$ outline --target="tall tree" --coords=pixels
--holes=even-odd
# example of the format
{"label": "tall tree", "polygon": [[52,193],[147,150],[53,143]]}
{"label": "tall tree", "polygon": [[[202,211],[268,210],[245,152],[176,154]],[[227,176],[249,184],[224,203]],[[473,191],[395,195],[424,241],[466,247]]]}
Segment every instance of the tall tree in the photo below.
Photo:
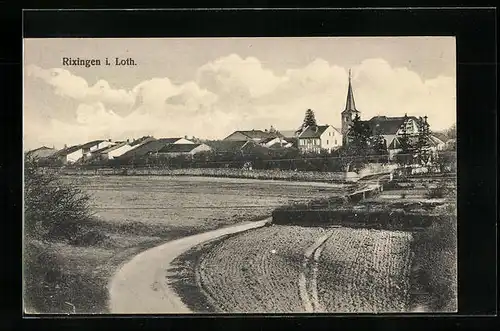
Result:
{"label": "tall tree", "polygon": [[371,136],[370,128],[365,122],[361,121],[359,114],[357,114],[354,118],[350,127],[349,134],[349,142],[348,146],[350,146],[350,150],[356,155],[361,156],[365,156],[368,152],[369,143]]}
{"label": "tall tree", "polygon": [[389,154],[388,153],[387,146],[385,138],[383,137],[380,129],[376,128],[373,134],[369,139],[370,154],[380,156]]}
{"label": "tall tree", "polygon": [[307,109],[304,119],[302,127],[302,129],[304,129],[308,126],[317,126],[317,123],[315,117],[314,111],[310,109]]}
{"label": "tall tree", "polygon": [[403,122],[402,133],[400,137],[398,139],[400,143],[401,153],[402,154],[409,154],[413,153],[414,147],[411,141],[408,133],[406,128],[406,124],[408,120],[408,118],[407,114],[405,114]]}
{"label": "tall tree", "polygon": [[429,161],[430,153],[430,127],[427,121],[427,116],[419,119],[418,132],[418,137],[417,142],[415,147],[418,158],[418,160],[421,164],[425,164]]}
{"label": "tall tree", "polygon": [[358,168],[363,166],[366,162],[366,157],[369,151],[369,143],[371,135],[371,131],[369,127],[365,122],[361,121],[359,114],[356,114],[348,132],[347,145],[342,147],[340,151],[342,167],[348,171],[352,168]]}
{"label": "tall tree", "polygon": [[446,135],[448,139],[456,139],[456,123],[455,123],[447,130],[446,131]]}

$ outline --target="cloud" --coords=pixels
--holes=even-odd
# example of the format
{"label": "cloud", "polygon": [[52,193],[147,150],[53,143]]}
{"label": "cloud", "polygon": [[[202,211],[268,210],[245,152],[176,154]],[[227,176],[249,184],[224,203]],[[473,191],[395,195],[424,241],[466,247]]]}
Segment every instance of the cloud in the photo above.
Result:
{"label": "cloud", "polygon": [[26,67],[26,76],[40,79],[54,88],[54,93],[63,97],[68,97],[79,101],[88,102],[94,102],[98,101],[108,104],[133,104],[135,97],[130,91],[128,92],[123,89],[115,89],[111,88],[108,82],[104,80],[99,80],[95,85],[90,86],[84,78],[74,75],[70,71],[60,68],[44,69],[34,65],[30,65]]}
{"label": "cloud", "polygon": [[[182,84],[175,84],[167,77],[157,77],[143,81],[129,91],[110,87],[104,79],[90,87],[84,79],[62,69],[43,69],[36,66],[28,66],[27,75],[39,78],[54,88],[53,93],[76,99],[80,104],[73,110],[76,120],[73,124],[56,118],[42,130],[36,129],[36,122],[25,116],[25,139],[59,145],[70,140],[76,143],[98,138],[126,139],[148,134],[160,137],[192,135],[208,138],[222,138],[237,129],[268,128],[272,125],[280,130],[295,129],[301,124],[306,108],[314,109],[318,122],[340,126],[340,113],[344,109],[347,89],[348,69],[328,62],[324,59],[316,59],[301,68],[290,69],[279,75],[267,68],[257,59],[252,57],[245,58],[232,54],[201,66],[192,80]],[[438,130],[448,127],[456,121],[455,77],[439,76],[425,81],[416,72],[404,67],[394,67],[384,59],[367,59],[352,68],[352,80],[356,104],[364,120],[376,115],[397,116],[407,115],[428,116],[432,129]],[[126,103],[130,110],[127,114],[119,113],[115,108]]]}

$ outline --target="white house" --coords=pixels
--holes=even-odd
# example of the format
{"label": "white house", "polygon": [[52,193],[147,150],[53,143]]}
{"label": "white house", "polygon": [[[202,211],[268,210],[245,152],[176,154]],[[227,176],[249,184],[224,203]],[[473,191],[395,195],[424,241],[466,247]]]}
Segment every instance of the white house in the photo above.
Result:
{"label": "white house", "polygon": [[279,135],[275,132],[271,132],[267,130],[264,131],[260,130],[240,130],[234,132],[225,138],[223,139],[226,141],[242,141],[251,140],[256,142],[260,142],[266,139],[271,138],[277,137]]}
{"label": "white house", "polygon": [[298,139],[298,147],[301,152],[313,152],[318,153],[324,150],[330,152],[337,149],[342,146],[342,135],[339,130],[330,125],[320,125],[318,126],[308,126],[299,134]]}
{"label": "white house", "polygon": [[114,145],[115,143],[110,140],[93,140],[95,141],[88,142],[80,146],[82,150],[84,157],[90,157],[92,152],[102,148]]}
{"label": "white house", "polygon": [[58,151],[50,156],[50,159],[56,159],[60,161],[65,164],[72,163],[74,163],[83,158],[84,153],[80,145],[76,145],[75,146],[67,147],[63,148],[63,149]]}
{"label": "white house", "polygon": [[157,152],[157,156],[168,156],[172,157],[182,155],[193,155],[202,152],[211,150],[211,147],[203,143],[199,144],[189,143],[187,144],[174,143],[166,145]]}
{"label": "white house", "polygon": [[260,141],[259,144],[265,147],[269,148],[273,147],[274,148],[280,146],[278,147],[283,147],[287,148],[292,146],[293,144],[289,142],[282,137],[272,137]]}

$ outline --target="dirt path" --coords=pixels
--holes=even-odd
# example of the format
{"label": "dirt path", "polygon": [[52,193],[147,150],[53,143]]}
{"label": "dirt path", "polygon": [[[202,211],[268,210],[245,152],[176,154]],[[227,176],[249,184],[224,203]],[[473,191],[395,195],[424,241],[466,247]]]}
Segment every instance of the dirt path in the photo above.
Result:
{"label": "dirt path", "polygon": [[206,241],[222,236],[264,226],[270,220],[268,219],[262,221],[245,223],[171,241],[138,254],[131,260],[121,267],[112,278],[109,287],[109,313],[133,313],[138,314],[161,313],[191,313],[171,287],[167,284],[166,277],[171,262],[178,256],[194,246]]}
{"label": "dirt path", "polygon": [[299,275],[299,293],[304,306],[305,312],[324,312],[318,298],[317,285],[317,275],[319,258],[324,246],[323,246],[327,239],[329,239],[332,234],[330,231],[317,239],[315,243],[306,249],[303,260],[302,269]]}

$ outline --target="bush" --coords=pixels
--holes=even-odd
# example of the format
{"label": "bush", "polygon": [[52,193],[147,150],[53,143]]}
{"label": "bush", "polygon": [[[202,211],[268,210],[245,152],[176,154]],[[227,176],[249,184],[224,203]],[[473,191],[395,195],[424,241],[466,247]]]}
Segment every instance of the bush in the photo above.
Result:
{"label": "bush", "polygon": [[441,181],[441,182],[437,184],[437,186],[429,188],[428,189],[425,195],[428,198],[443,198],[449,194],[451,193],[451,191],[447,186],[445,181]]}
{"label": "bush", "polygon": [[420,232],[414,233],[414,240],[412,244],[412,249],[415,255],[414,262],[414,285],[418,291],[428,294],[429,298],[425,304],[433,311],[457,311],[457,231],[456,210],[456,206],[448,206],[431,226]]}
{"label": "bush", "polygon": [[45,241],[51,241],[60,240],[67,241],[72,240],[81,232],[83,228],[91,224],[94,219],[89,206],[90,197],[80,189],[78,187],[62,183],[54,174],[41,172],[37,164],[33,159],[28,158],[25,160],[24,179],[24,219],[25,235],[29,238]]}
{"label": "bush", "polygon": [[103,307],[96,307],[94,302],[105,302],[106,293],[91,275],[72,274],[65,266],[65,259],[53,248],[56,241],[80,245],[95,245],[109,239],[91,228],[96,224],[90,211],[89,204],[90,197],[78,188],[69,184],[64,184],[53,174],[41,172],[35,160],[28,158],[25,161],[24,191],[25,195],[24,203],[24,255],[23,259],[24,271],[23,279],[24,283],[24,304],[27,312],[57,313],[69,313],[73,312],[72,304],[78,308],[88,311],[100,311]]}

